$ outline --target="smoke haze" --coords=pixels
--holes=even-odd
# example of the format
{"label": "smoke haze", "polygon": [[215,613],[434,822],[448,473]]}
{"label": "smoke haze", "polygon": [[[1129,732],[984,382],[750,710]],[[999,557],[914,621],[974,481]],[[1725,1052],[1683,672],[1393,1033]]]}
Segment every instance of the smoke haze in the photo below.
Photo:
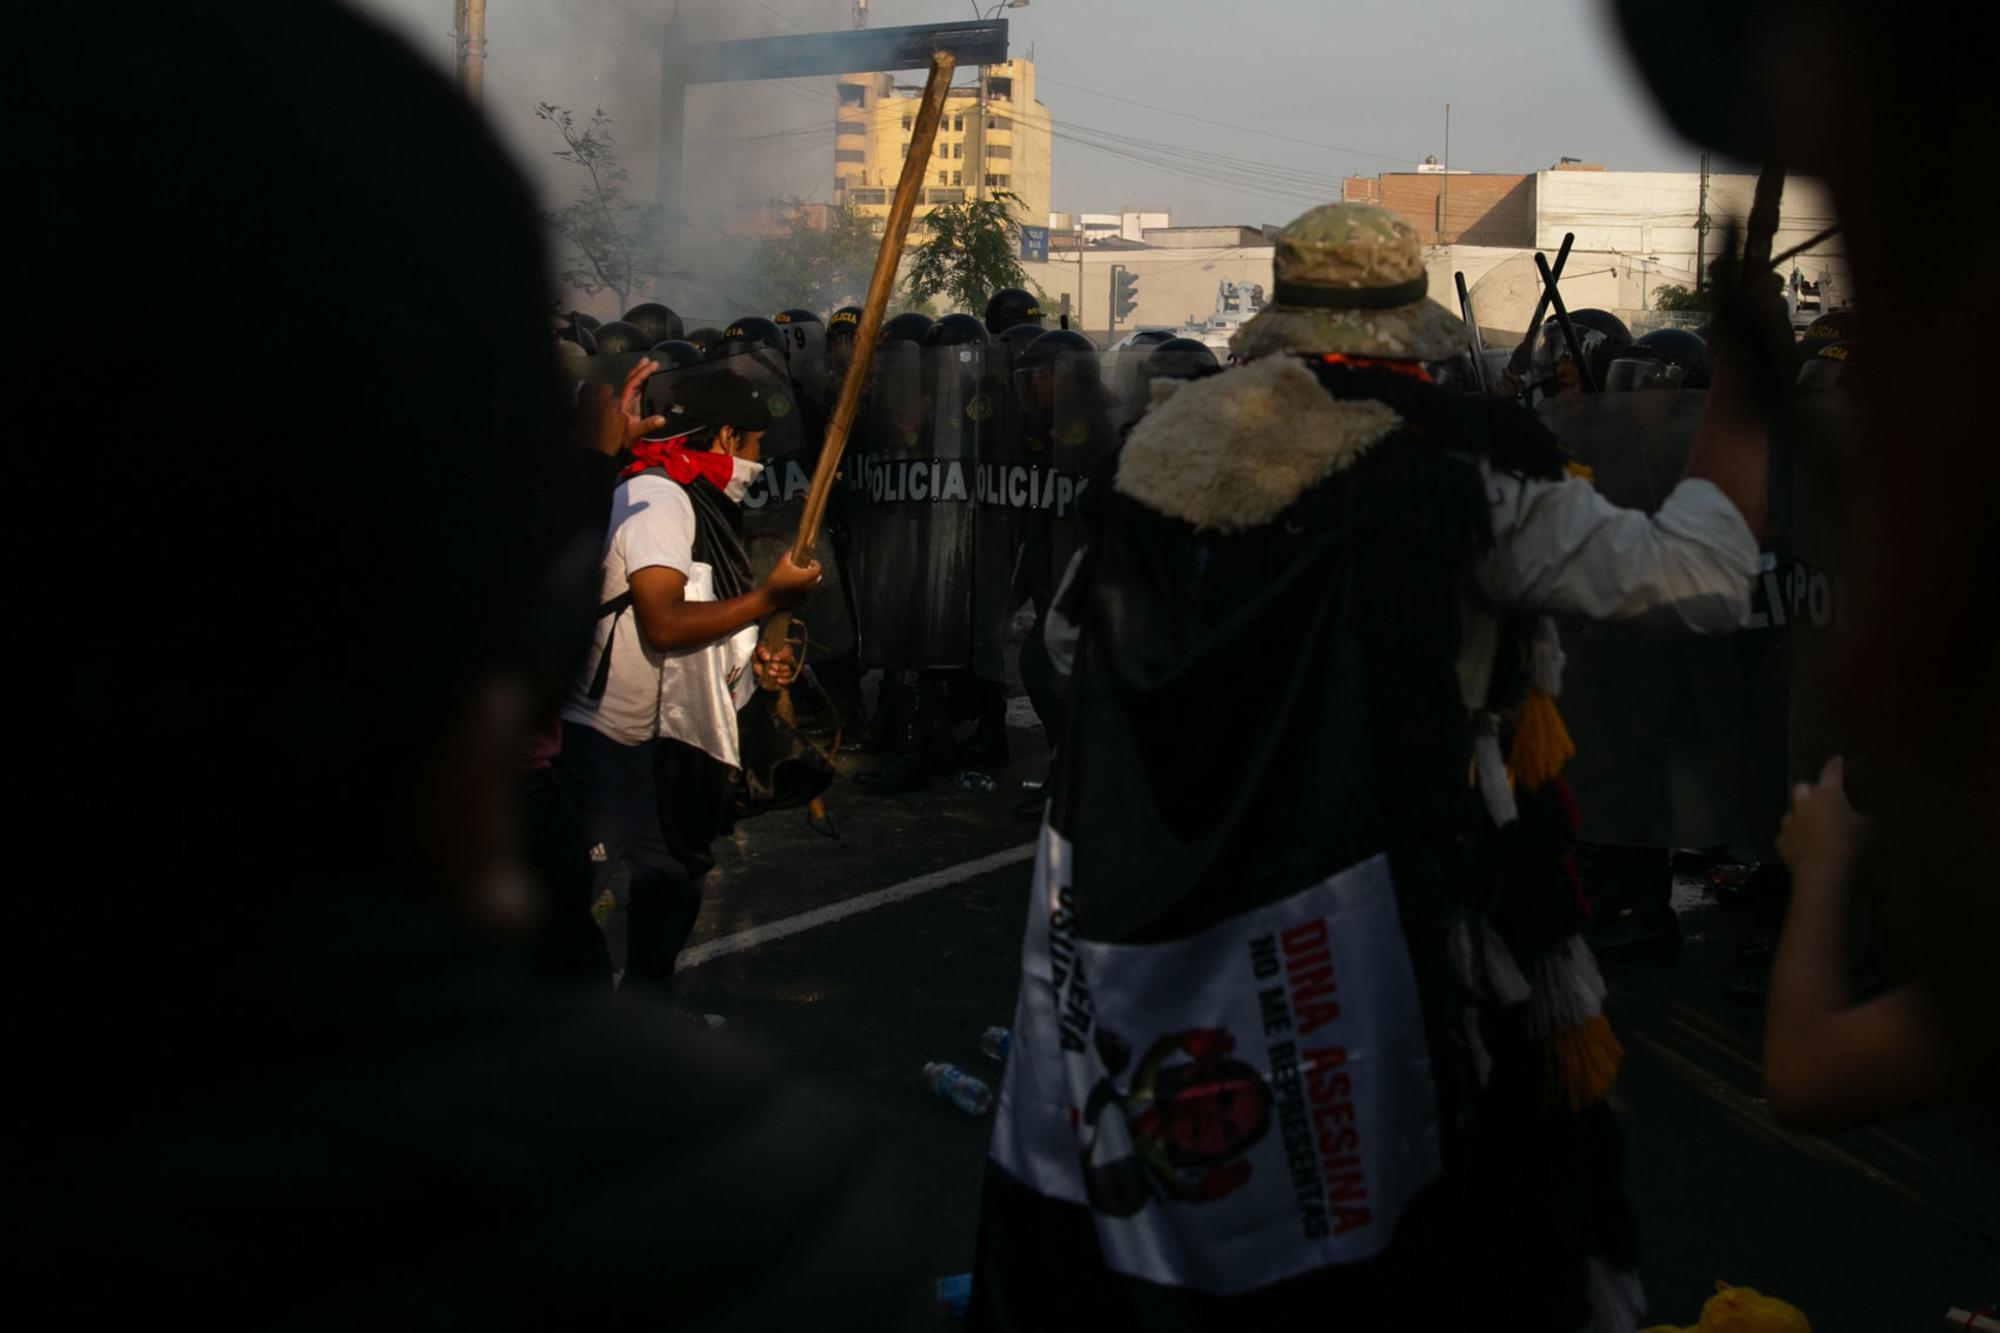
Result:
{"label": "smoke haze", "polygon": [[[484,102],[486,114],[549,209],[571,201],[584,181],[580,170],[553,157],[563,145],[552,127],[534,117],[537,102],[564,105],[582,124],[600,106],[609,116],[632,199],[651,199],[656,192],[663,38],[672,0],[487,0]],[[831,77],[695,87],[687,96],[682,208],[690,223],[678,260],[690,278],[663,282],[658,296],[683,312],[713,323],[743,314],[732,295],[754,246],[728,233],[731,208],[794,197],[825,202],[831,198],[834,91]],[[448,74],[454,61],[452,0],[349,0],[397,31]],[[774,12],[731,0],[681,0],[680,9],[690,42],[779,35],[797,30]],[[788,1],[788,9],[803,26],[825,30],[847,27],[849,7],[843,0]],[[565,293],[566,302],[604,317],[615,316],[614,297],[604,292],[593,298]]]}

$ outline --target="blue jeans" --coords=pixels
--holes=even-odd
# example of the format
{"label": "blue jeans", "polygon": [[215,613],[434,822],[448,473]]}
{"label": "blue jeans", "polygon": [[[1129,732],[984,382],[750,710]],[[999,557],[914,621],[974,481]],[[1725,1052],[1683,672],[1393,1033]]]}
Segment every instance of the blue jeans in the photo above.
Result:
{"label": "blue jeans", "polygon": [[584,725],[565,721],[561,748],[552,770],[580,825],[592,873],[592,900],[599,898],[621,862],[632,867],[627,912],[626,985],[636,981],[670,992],[677,956],[692,932],[701,906],[701,877],[669,849],[656,775],[656,741],[634,746],[623,745]]}

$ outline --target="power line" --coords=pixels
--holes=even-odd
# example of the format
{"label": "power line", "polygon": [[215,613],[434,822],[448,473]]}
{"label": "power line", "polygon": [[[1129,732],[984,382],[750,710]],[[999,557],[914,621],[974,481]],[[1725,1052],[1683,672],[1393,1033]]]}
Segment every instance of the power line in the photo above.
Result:
{"label": "power line", "polygon": [[1138,155],[1128,154],[1086,141],[1057,136],[1084,148],[1123,161],[1148,168],[1155,172],[1194,183],[1220,188],[1233,192],[1291,204],[1308,206],[1328,202],[1324,192],[1311,192],[1258,182],[1248,182],[1209,174]]}
{"label": "power line", "polygon": [[802,33],[809,31],[787,15],[778,10],[763,0],[752,0],[757,6]]}
{"label": "power line", "polygon": [[1218,186],[1283,202],[1311,204],[1327,202],[1331,189],[1318,187],[1308,178],[1263,172],[1232,169],[1209,162],[1136,149],[1055,128],[1052,132],[1054,138],[1118,159],[1201,184]]}
{"label": "power line", "polygon": [[1038,81],[1069,89],[1108,100],[1197,122],[1325,150],[1402,163],[1414,161],[1413,155],[1395,155],[1302,139],[1254,127],[1239,125],[1102,92],[1085,86],[1070,84],[1043,74],[1037,74]]}
{"label": "power line", "polygon": [[1052,120],[1051,124],[1088,138],[1137,151],[1165,155],[1172,159],[1184,159],[1189,163],[1227,176],[1317,191],[1326,178],[1321,173],[1284,164],[1262,162],[1199,150],[1067,122]]}

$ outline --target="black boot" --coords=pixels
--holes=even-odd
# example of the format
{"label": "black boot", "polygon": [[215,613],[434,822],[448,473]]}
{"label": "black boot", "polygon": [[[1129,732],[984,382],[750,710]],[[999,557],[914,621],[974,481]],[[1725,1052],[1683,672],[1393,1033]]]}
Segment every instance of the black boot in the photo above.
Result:
{"label": "black boot", "polygon": [[[855,781],[863,790],[877,794],[892,794],[926,789],[931,785],[929,767],[926,760],[923,711],[920,703],[918,678],[910,673],[897,673],[892,692],[885,674],[883,692],[890,700],[887,711],[892,720],[893,753],[872,769],[858,774]],[[878,703],[878,716],[885,710]]]}
{"label": "black boot", "polygon": [[901,673],[885,670],[878,685],[875,710],[852,747],[856,752],[868,754],[892,754],[899,748],[901,733],[900,718],[906,711],[905,691],[901,681]]}

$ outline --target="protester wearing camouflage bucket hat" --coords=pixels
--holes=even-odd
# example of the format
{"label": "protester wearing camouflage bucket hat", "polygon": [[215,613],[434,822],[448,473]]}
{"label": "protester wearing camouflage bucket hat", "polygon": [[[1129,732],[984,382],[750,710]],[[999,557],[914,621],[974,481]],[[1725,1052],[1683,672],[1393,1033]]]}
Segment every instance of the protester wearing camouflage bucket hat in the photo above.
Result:
{"label": "protester wearing camouflage bucket hat", "polygon": [[1070,723],[1055,765],[984,1205],[973,1315],[976,1328],[1278,1327],[1340,1311],[1343,1327],[1632,1330],[1640,1310],[1635,1225],[1619,1186],[1620,1130],[1607,1100],[1620,1062],[1569,856],[1576,810],[1560,774],[1571,749],[1557,709],[1562,653],[1549,618],[1646,621],[1685,633],[1728,633],[1748,610],[1763,504],[1762,436],[1716,431],[1656,515],[1616,509],[1568,469],[1560,445],[1528,410],[1495,397],[1447,393],[1424,368],[1464,347],[1459,322],[1426,298],[1421,246],[1410,226],[1381,209],[1345,203],[1313,209],[1280,236],[1274,299],[1233,341],[1242,365],[1187,382],[1161,381],[1107,478],[1092,481],[1091,539],[1052,615],[1048,642],[1071,666]]}
{"label": "protester wearing camouflage bucket hat", "polygon": [[1240,359],[1252,359],[1278,351],[1329,353],[1421,361],[1445,361],[1466,349],[1464,324],[1428,297],[1428,278],[1418,234],[1412,225],[1388,210],[1372,205],[1345,203],[1316,207],[1287,226],[1277,237],[1274,288],[1270,303],[1233,337],[1229,350]]}

